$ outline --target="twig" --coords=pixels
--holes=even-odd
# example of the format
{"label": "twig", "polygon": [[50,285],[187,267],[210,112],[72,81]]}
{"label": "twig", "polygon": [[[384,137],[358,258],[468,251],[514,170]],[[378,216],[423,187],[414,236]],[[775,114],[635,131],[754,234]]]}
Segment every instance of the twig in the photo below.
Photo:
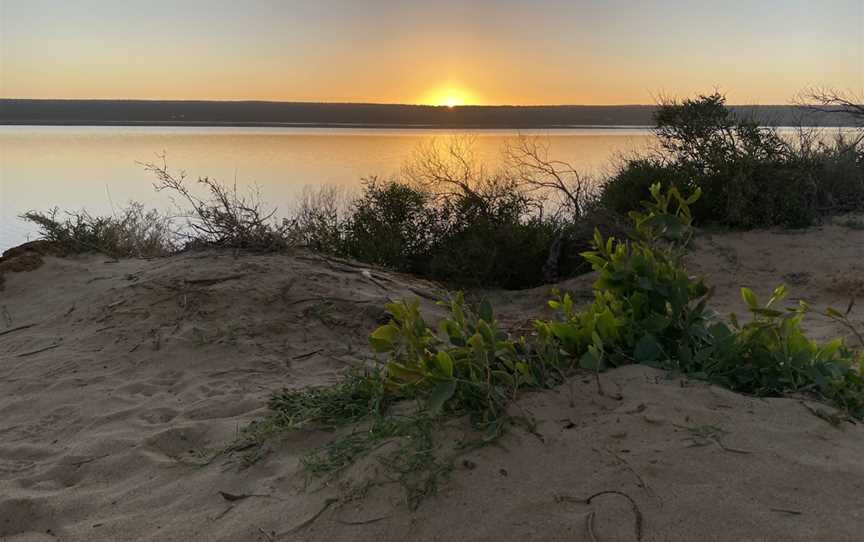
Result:
{"label": "twig", "polygon": [[635,469],[627,460],[611,449],[607,447],[607,452],[611,454],[633,474],[639,482],[639,486],[652,496],[660,500],[656,494]]}
{"label": "twig", "polygon": [[331,497],[326,499],[322,507],[313,516],[294,527],[285,532],[280,534],[280,538],[284,534],[288,534],[293,533],[302,529],[314,522],[316,520],[333,504],[340,499]]}
{"label": "twig", "polygon": [[218,491],[218,492],[222,498],[229,502],[234,502],[248,498],[253,497],[257,497],[270,498],[279,499],[271,494],[234,494],[222,491]]}
{"label": "twig", "polygon": [[[601,384],[600,375],[599,364],[595,369],[594,373],[598,394],[598,395],[603,396],[607,396]],[[610,393],[608,396],[613,399],[619,401],[623,400],[623,396],[619,393]]]}
{"label": "twig", "polygon": [[29,323],[31,324],[27,324],[19,326],[9,329],[1,331],[0,332],[0,336],[1,336],[32,327],[36,326],[39,323]]}
{"label": "twig", "polygon": [[220,519],[230,512],[234,508],[234,504],[230,505],[224,510],[212,519],[212,521],[215,521]]}
{"label": "twig", "polygon": [[619,495],[625,497],[630,502],[635,518],[635,531],[637,542],[641,542],[642,536],[643,516],[635,500],[627,494],[623,492],[614,490],[606,490],[594,494],[585,499],[585,504],[590,504],[593,499],[602,495],[613,494]]}
{"label": "twig", "polygon": [[216,516],[214,517],[212,521],[215,521],[222,518],[234,508],[234,504],[230,505],[224,510]]}
{"label": "twig", "polygon": [[386,515],[381,517],[373,518],[368,520],[354,521],[350,521],[342,520],[338,518],[335,519],[336,522],[344,525],[355,526],[364,525],[379,522],[392,516],[390,515]]}
{"label": "twig", "polygon": [[598,395],[602,396],[606,396],[605,395],[601,382],[599,372],[599,364],[598,364],[594,372],[595,379],[597,390]]}
{"label": "twig", "polygon": [[773,512],[783,513],[793,515],[801,515],[804,513],[803,512],[795,510],[779,508],[770,508],[769,510]]}
{"label": "twig", "polygon": [[596,513],[592,510],[587,514],[586,521],[586,528],[591,542],[598,542],[594,532],[593,525],[593,521]]}
{"label": "twig", "polygon": [[838,413],[831,413],[823,409],[820,409],[813,407],[804,401],[799,401],[801,405],[805,407],[810,413],[828,423],[833,427],[840,429],[842,429],[841,425],[843,421],[852,421],[848,416],[844,416]]}
{"label": "twig", "polygon": [[586,498],[579,498],[567,495],[555,495],[555,502],[570,502],[590,505],[595,498],[605,495],[618,495],[624,497],[629,501],[635,517],[635,531],[637,542],[641,542],[642,538],[643,524],[643,515],[638,505],[634,499],[624,492],[615,490],[605,490],[593,494]]}
{"label": "twig", "polygon": [[210,278],[188,279],[185,280],[186,284],[195,285],[203,285],[207,286],[216,284],[227,281],[234,280],[244,277],[247,274],[243,273],[244,274],[238,274],[230,275],[222,277]]}
{"label": "twig", "polygon": [[258,530],[267,538],[269,542],[275,542],[276,537],[267,532],[262,528],[258,526]]}
{"label": "twig", "polygon": [[439,301],[440,297],[415,287],[408,287],[409,291],[422,298],[433,301]]}
{"label": "twig", "polygon": [[713,437],[713,439],[718,445],[723,450],[728,452],[746,455],[752,454],[753,452],[746,450],[738,449],[729,447],[725,445],[719,437]]}
{"label": "twig", "polygon": [[312,351],[292,357],[291,359],[294,360],[299,360],[307,358],[324,351],[324,349],[318,349],[313,351]]}
{"label": "twig", "polygon": [[17,355],[17,357],[24,357],[33,355],[55,348],[61,346],[61,343],[54,343],[54,344],[41,348],[22,353]]}
{"label": "twig", "polygon": [[67,464],[77,467],[79,467],[85,464],[90,463],[109,456],[111,454],[102,454],[104,455],[97,456],[90,458],[73,462]]}
{"label": "twig", "polygon": [[306,298],[302,298],[288,303],[285,305],[290,306],[308,302],[341,302],[359,304],[379,303],[377,300],[359,300],[335,297],[322,297]]}

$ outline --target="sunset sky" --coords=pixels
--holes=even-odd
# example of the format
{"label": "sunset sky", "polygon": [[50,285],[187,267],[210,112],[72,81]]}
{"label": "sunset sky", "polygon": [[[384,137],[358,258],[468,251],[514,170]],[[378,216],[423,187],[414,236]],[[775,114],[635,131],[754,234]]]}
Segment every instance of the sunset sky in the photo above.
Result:
{"label": "sunset sky", "polygon": [[600,104],[651,103],[657,94],[688,95],[720,86],[734,103],[786,103],[805,85],[827,85],[860,91],[862,84],[862,0],[660,1],[633,0],[587,1],[438,0],[426,2],[387,0],[265,0],[245,1],[201,0],[130,2],[119,0],[0,0],[0,96],[10,98],[107,98],[257,100],[455,104]]}

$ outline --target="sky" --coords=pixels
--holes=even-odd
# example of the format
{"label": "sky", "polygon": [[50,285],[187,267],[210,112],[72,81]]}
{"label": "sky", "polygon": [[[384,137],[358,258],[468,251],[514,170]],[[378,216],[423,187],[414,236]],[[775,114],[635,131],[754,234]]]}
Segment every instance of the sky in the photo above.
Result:
{"label": "sky", "polygon": [[821,84],[858,92],[862,89],[863,0],[762,0],[758,1],[632,0],[583,1],[577,0],[437,0],[424,2],[404,0],[150,0],[145,3],[121,0],[0,0],[0,98],[198,99],[451,104],[618,104],[653,103],[658,95],[687,96],[720,88],[734,104],[786,104],[804,87]]}

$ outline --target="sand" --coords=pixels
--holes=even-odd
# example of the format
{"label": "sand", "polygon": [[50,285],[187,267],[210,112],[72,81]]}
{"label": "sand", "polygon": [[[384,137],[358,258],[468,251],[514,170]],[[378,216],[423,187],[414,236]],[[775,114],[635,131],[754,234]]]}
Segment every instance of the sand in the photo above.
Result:
{"label": "sand", "polygon": [[[527,394],[519,402],[538,422],[536,435],[514,427],[497,445],[465,453],[438,494],[411,512],[398,488],[383,486],[359,500],[347,501],[337,482],[308,479],[299,458],[333,436],[313,430],[292,435],[249,469],[224,456],[202,467],[207,452],[225,446],[250,421],[263,415],[272,389],[333,383],[346,368],[367,358],[366,334],[385,318],[383,302],[421,294],[425,308],[434,312],[435,285],[409,277],[307,254],[265,255],[201,252],[164,259],[115,261],[103,256],[60,258],[45,255],[41,266],[6,272],[0,299],[0,541],[199,540],[566,540],[570,541],[693,540],[860,540],[864,534],[864,427],[848,422],[836,428],[811,412],[830,408],[802,398],[755,399],[644,367],[626,367],[603,374],[604,397],[587,378],[548,392]],[[689,260],[692,271],[706,274],[717,289],[713,306],[720,312],[741,311],[737,287],[747,284],[763,296],[782,281],[817,307],[846,304],[851,294],[864,291],[864,232],[827,225],[801,233],[767,232],[702,234]],[[519,292],[489,292],[507,325],[518,330],[541,312],[549,287]],[[812,317],[807,327],[814,337],[827,338],[845,333],[829,320]],[[580,300],[589,294],[590,275],[561,283]],[[358,465],[345,476],[363,476],[374,471]],[[468,431],[458,421],[451,431]],[[852,312],[860,322],[864,306]]]}

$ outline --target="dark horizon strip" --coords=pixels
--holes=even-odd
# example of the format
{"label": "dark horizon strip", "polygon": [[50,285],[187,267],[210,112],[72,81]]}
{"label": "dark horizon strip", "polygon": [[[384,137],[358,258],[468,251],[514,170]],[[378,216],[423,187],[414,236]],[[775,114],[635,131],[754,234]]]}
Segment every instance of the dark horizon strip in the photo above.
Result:
{"label": "dark horizon strip", "polygon": [[[366,104],[338,104],[291,102],[256,102],[117,100],[34,100],[2,99],[0,103],[0,125],[11,125],[200,126],[320,127],[482,129],[567,129],[593,127],[608,127],[635,128],[652,126],[656,106],[642,105],[602,106],[458,106],[454,108],[416,105]],[[848,126],[856,124],[845,116],[816,112],[799,106],[769,105],[765,106],[732,106],[732,110],[764,125],[779,126]]]}

